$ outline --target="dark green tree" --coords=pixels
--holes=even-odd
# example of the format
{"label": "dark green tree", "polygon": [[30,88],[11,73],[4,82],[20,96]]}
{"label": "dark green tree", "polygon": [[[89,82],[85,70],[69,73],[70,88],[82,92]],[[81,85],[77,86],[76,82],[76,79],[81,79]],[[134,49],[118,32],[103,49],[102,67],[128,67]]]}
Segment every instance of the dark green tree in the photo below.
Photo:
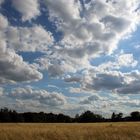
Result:
{"label": "dark green tree", "polygon": [[130,114],[132,119],[132,120],[136,121],[140,121],[140,112],[136,111],[135,111]]}

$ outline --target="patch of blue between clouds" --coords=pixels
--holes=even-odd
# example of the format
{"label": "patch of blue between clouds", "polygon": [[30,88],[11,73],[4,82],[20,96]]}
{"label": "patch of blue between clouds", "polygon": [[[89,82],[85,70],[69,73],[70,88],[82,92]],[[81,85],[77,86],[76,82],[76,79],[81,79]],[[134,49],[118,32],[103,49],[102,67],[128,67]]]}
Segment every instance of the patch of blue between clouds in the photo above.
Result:
{"label": "patch of blue between clouds", "polygon": [[22,56],[23,60],[29,63],[33,63],[35,59],[39,58],[44,56],[45,54],[41,52],[18,52],[19,55]]}
{"label": "patch of blue between clouds", "polygon": [[117,53],[121,50],[125,51],[123,52],[126,53],[132,53],[133,54],[135,59],[138,59],[140,57],[139,53],[140,51],[140,49],[138,53],[138,51],[135,47],[135,46],[140,45],[140,26],[138,26],[136,31],[133,33],[132,33],[131,37],[127,39],[121,40],[118,46],[118,49],[113,53]]}

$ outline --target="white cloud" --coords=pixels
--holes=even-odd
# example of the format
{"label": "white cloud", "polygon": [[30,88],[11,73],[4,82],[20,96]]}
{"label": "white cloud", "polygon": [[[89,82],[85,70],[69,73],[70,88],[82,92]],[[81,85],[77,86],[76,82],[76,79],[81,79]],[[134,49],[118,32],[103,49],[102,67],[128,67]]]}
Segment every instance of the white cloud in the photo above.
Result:
{"label": "white cloud", "polygon": [[13,104],[11,104],[9,108],[12,108],[17,111],[22,112],[30,112],[28,111],[33,112],[37,112],[38,111],[39,112],[41,110],[45,110],[46,112],[46,109],[42,109],[42,107],[40,103],[38,101],[34,100],[24,100],[16,99]]}
{"label": "white cloud", "polygon": [[46,2],[47,7],[50,11],[50,14],[51,18],[56,17],[60,18],[61,19],[66,23],[70,21],[70,20],[77,19],[79,18],[80,14],[79,10],[80,6],[79,8],[80,5],[78,1],[77,2],[73,0],[69,1],[63,0],[58,0],[54,2],[54,1],[49,0],[45,0]]}
{"label": "white cloud", "polygon": [[125,31],[126,27],[127,29],[130,23],[128,19],[123,18],[114,16],[115,15],[107,15],[109,16],[105,16],[102,20],[102,22],[105,24],[105,28],[110,31],[112,30],[119,33],[119,32],[123,32],[124,29]]}
{"label": "white cloud", "polygon": [[83,99],[84,100],[80,101],[80,104],[91,104],[95,101],[101,100],[100,101],[103,99],[101,97],[95,94],[96,95],[88,96],[90,97]]}
{"label": "white cloud", "polygon": [[0,96],[2,96],[4,92],[4,90],[1,86],[0,88]]}
{"label": "white cloud", "polygon": [[133,107],[140,108],[140,100],[136,99],[133,100],[123,101],[122,100],[121,104],[131,107]]}
{"label": "white cloud", "polygon": [[1,30],[5,29],[8,25],[8,22],[6,17],[4,17],[1,13],[0,16],[0,30]]}
{"label": "white cloud", "polygon": [[88,73],[84,74],[81,77],[81,88],[88,91],[89,90],[98,92],[102,91],[111,93],[116,92],[116,93],[131,94],[139,94],[139,86],[138,86],[140,82],[140,72],[138,71],[133,71],[124,73],[119,71],[110,71],[112,70],[101,71],[97,69],[96,70],[92,69],[93,70],[89,70]]}
{"label": "white cloud", "polygon": [[82,92],[81,88],[76,88],[70,87],[69,90],[70,93],[78,93],[76,94],[81,93],[82,93]]}
{"label": "white cloud", "polygon": [[136,66],[138,62],[135,60],[134,59],[133,54],[123,54],[119,56],[118,57],[118,65],[127,67],[130,66],[135,67]]}
{"label": "white cloud", "polygon": [[[18,88],[13,90],[9,95],[13,100],[17,98],[17,105],[20,107],[24,106],[27,110],[31,106],[37,107],[42,105],[44,107],[49,106],[50,110],[57,106],[61,106],[60,110],[71,108],[76,110],[91,109],[95,108],[96,111],[110,111],[115,109],[118,110],[128,105],[134,107],[139,107],[139,103],[140,102],[121,97],[115,97],[117,101],[105,100],[98,95],[94,95],[93,93],[107,92],[108,93],[115,93],[123,96],[127,94],[139,94],[140,72],[138,71],[132,71],[129,69],[137,69],[138,62],[133,54],[129,53],[113,54],[114,50],[117,49],[120,40],[125,39],[135,31],[140,22],[140,7],[139,9],[140,1],[138,0],[116,0],[88,0],[90,1],[83,0],[83,4],[81,4],[80,0],[58,0],[54,1],[50,0],[12,0],[12,6],[21,14],[22,22],[19,23],[23,25],[22,26],[10,23],[13,19],[8,22],[8,18],[0,14],[0,84],[23,82],[30,82],[39,80],[44,76],[37,70],[46,71],[50,77],[54,77],[63,76],[61,77],[65,82],[76,83],[80,84],[78,88],[67,88],[70,93],[88,93],[84,96],[92,95],[81,100],[81,103],[78,107],[79,100],[75,99],[70,104],[66,104],[66,97],[60,93],[52,92],[52,93],[42,89],[33,89],[32,87]],[[35,60],[33,64],[29,64],[23,60],[22,56],[17,55],[19,51],[24,52],[43,52],[45,55]],[[47,9],[43,11],[48,13],[50,22],[45,23],[46,28],[42,27],[44,23],[38,21],[38,24],[34,19],[33,22],[24,22],[26,21],[30,21],[40,15],[46,18],[49,18],[40,12],[40,3],[45,2]],[[102,59],[102,56],[111,54],[115,55],[112,59],[97,66],[93,66],[94,59],[97,58]],[[129,72],[121,72],[122,68],[128,68]],[[4,90],[0,88],[0,94],[1,96]],[[60,31],[62,33],[62,37],[58,38]],[[50,26],[52,27],[49,31],[47,30]],[[0,0],[1,5],[4,0]],[[56,31],[52,33],[50,31],[54,30]],[[69,101],[73,99],[67,98]],[[16,22],[20,20],[17,18]],[[55,29],[54,24],[56,25],[56,29]],[[139,48],[139,46],[134,48]]]}
{"label": "white cloud", "polygon": [[[1,49],[0,56],[0,83],[11,83],[29,81],[34,81],[42,79],[42,77],[43,77],[41,73],[37,71],[38,70],[34,68],[36,67],[33,67],[27,63],[23,61],[22,57],[21,57],[14,52],[14,51],[9,49],[4,50],[5,49],[5,48],[2,47],[4,46],[0,46],[0,51]],[[2,49],[3,50],[5,51],[2,52]]]}
{"label": "white cloud", "polygon": [[7,48],[10,46],[8,41],[10,41],[10,37],[12,42],[17,42],[18,39],[16,35],[15,34],[17,30],[16,29],[11,27],[13,29],[12,32],[7,35],[8,22],[6,18],[4,16],[0,15],[0,29],[1,27],[0,34],[0,83],[4,84],[5,83],[12,83],[19,82],[39,80],[43,77],[41,73],[37,71],[37,69],[31,65],[23,61],[22,57],[17,54],[16,53],[13,48]]}
{"label": "white cloud", "polygon": [[114,91],[121,94],[140,94],[140,85],[139,87],[140,81],[135,82],[137,81],[133,82],[129,84],[119,88]]}
{"label": "white cloud", "polygon": [[98,69],[100,69],[100,71],[115,70],[120,70],[122,68],[135,68],[137,66],[138,62],[134,57],[133,54],[129,53],[121,53],[123,54],[118,54],[115,56],[111,58],[115,59],[111,61],[112,60],[110,60],[105,63],[100,64],[97,68]]}
{"label": "white cloud", "polygon": [[38,16],[40,13],[40,8],[39,10],[40,7],[38,1],[39,0],[23,0],[25,1],[21,0],[12,0],[13,7],[22,14],[22,19],[23,21],[30,20],[33,18],[37,18],[35,17]]}
{"label": "white cloud", "polygon": [[67,75],[64,79],[65,82],[80,82],[81,81],[81,77],[79,76],[73,76]]}
{"label": "white cloud", "polygon": [[[134,10],[136,9],[138,5],[138,1],[134,0],[130,2],[125,1],[123,2],[119,1],[115,3],[111,1],[109,2],[104,1],[106,0],[93,0],[88,2],[84,2],[84,9],[82,9],[81,4],[80,6],[79,1],[76,1],[72,0],[69,5],[66,0],[60,0],[56,2],[58,3],[48,0],[46,1],[47,5],[51,19],[52,20],[58,20],[57,23],[58,30],[60,30],[64,33],[64,37],[62,41],[63,45],[68,44],[73,46],[74,45],[81,45],[85,47],[86,50],[86,48],[85,43],[98,41],[100,45],[99,46],[102,52],[107,51],[104,53],[109,53],[113,51],[116,47],[117,44],[123,36],[132,31],[137,23],[139,22],[139,16],[138,11]],[[75,3],[75,6],[72,4]],[[61,7],[65,7],[66,8],[61,8]],[[128,10],[123,10],[126,9]]]}
{"label": "white cloud", "polygon": [[109,114],[111,114],[113,112],[123,112],[124,114],[128,114],[128,112],[132,112],[135,108],[136,110],[140,107],[140,103],[138,99],[133,99],[128,96],[126,96],[118,94],[109,94],[109,95],[105,97],[106,96],[102,96],[102,94],[96,95],[97,94],[93,95],[86,97],[85,96],[82,100],[81,98],[79,103],[85,107],[86,109],[87,107],[86,111],[89,107],[89,109],[104,115]]}
{"label": "white cloud", "polygon": [[[74,73],[81,70],[91,68],[90,60],[94,58],[103,54],[108,55],[112,53],[116,49],[119,42],[121,40],[132,33],[140,22],[140,16],[138,8],[140,1],[134,0],[129,2],[125,0],[126,1],[117,1],[117,2],[101,0],[92,0],[87,2],[83,1],[83,7],[79,0],[77,1],[71,0],[73,1],[68,2],[65,0],[61,0],[55,1],[46,0],[46,5],[49,11],[50,20],[56,24],[58,30],[63,33],[63,38],[59,41],[58,46],[60,47],[53,47],[51,55],[47,58],[43,58],[45,63],[47,62],[46,69],[48,69],[50,64],[51,69],[53,66],[54,75],[60,75],[64,72],[66,73],[70,72]],[[113,65],[112,68],[120,69],[122,67],[134,67],[137,65],[137,61],[134,59],[132,54],[122,54],[116,62],[117,63],[108,63],[109,66]],[[127,56],[127,62],[124,62],[124,60]],[[44,66],[44,63],[41,64]]]}
{"label": "white cloud", "polygon": [[[81,70],[82,69],[86,68],[91,68],[90,62],[87,58],[87,55],[82,57],[82,55],[77,52],[76,51],[75,53],[73,48],[72,53],[67,52],[67,50],[63,49],[62,49],[59,47],[55,46],[52,50],[50,48],[46,53],[47,55],[42,57],[42,58],[37,59],[36,62],[39,63],[39,68],[43,70],[48,70],[49,75],[53,77],[62,76],[60,75],[66,74],[70,72],[72,73],[76,73],[76,72]],[[84,51],[82,49],[81,52],[83,55]],[[80,56],[76,56],[76,52],[78,55]],[[89,51],[90,53],[90,50]]]}
{"label": "white cloud", "polygon": [[48,47],[52,45],[54,40],[51,33],[50,32],[45,30],[42,26],[38,26],[36,25],[32,27],[20,27],[18,28],[10,26],[8,27],[6,35],[8,44],[9,47],[12,48],[17,51],[33,52],[38,51],[43,52],[48,50]]}
{"label": "white cloud", "polygon": [[84,96],[90,96],[88,95],[92,96],[90,95],[96,95],[97,92],[95,91],[94,93],[94,91],[90,89],[86,89],[82,86],[78,87],[70,87],[68,88],[70,93],[74,94],[72,93],[77,94],[82,94],[83,95],[84,93]]}
{"label": "white cloud", "polygon": [[28,86],[29,87],[21,88],[16,88],[11,91],[12,92],[8,94],[8,96],[13,98],[15,99],[26,100],[30,100],[30,99],[39,101],[41,105],[42,104],[43,104],[51,106],[57,106],[64,105],[66,102],[65,96],[63,94],[55,92],[49,92],[46,90],[40,89],[42,90],[33,89],[32,87]]}

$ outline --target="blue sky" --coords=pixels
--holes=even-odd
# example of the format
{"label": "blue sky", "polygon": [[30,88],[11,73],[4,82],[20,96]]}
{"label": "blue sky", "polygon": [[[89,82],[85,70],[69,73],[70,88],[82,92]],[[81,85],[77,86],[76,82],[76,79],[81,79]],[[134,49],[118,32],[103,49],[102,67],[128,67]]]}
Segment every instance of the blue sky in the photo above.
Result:
{"label": "blue sky", "polygon": [[88,110],[108,116],[113,112],[122,112],[126,114],[130,113],[131,111],[140,110],[140,55],[140,42],[139,38],[140,34],[140,4],[139,0],[107,0],[109,1],[103,0],[58,0],[54,1],[50,0],[0,0],[0,107],[8,107],[21,112],[26,111],[40,111],[60,113],[60,112],[72,115]]}

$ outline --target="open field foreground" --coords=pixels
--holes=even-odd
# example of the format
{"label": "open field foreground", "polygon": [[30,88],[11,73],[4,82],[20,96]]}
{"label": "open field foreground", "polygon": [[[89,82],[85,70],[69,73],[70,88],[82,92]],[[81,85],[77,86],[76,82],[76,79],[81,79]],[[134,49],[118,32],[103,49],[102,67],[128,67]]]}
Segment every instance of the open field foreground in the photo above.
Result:
{"label": "open field foreground", "polygon": [[0,124],[0,140],[140,140],[140,123],[137,122],[133,123],[129,122],[131,123],[98,123],[90,124],[92,123],[82,124],[34,124],[18,124],[20,123],[12,124]]}

